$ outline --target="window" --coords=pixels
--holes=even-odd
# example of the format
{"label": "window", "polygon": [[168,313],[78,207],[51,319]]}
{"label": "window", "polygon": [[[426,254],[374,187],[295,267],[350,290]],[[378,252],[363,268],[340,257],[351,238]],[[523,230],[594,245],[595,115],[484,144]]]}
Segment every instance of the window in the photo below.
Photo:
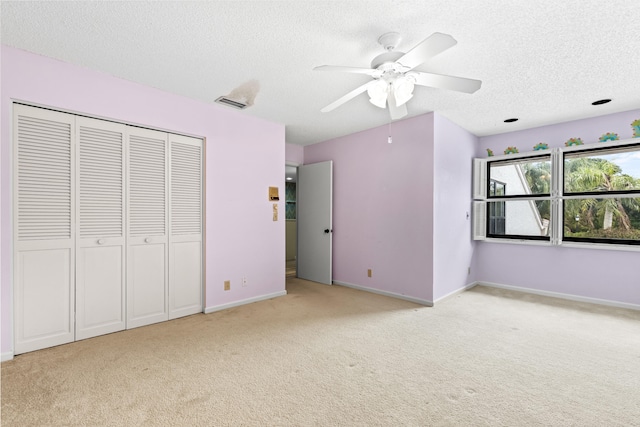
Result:
{"label": "window", "polygon": [[623,141],[596,145],[553,149],[545,153],[517,154],[474,160],[474,239],[492,238],[547,241],[556,245],[565,242],[599,243],[625,245],[640,245],[640,144],[636,141]]}
{"label": "window", "polygon": [[564,177],[563,182],[563,193],[565,198],[563,206],[563,241],[584,241],[600,243],[640,244],[640,144],[630,146],[618,147],[609,149],[583,150],[564,153],[563,158]]}
{"label": "window", "polygon": [[549,240],[548,230],[550,215],[551,155],[546,155],[529,158],[509,159],[488,162],[487,217],[487,237],[540,239]]}
{"label": "window", "polygon": [[[489,204],[489,234],[505,235],[505,223],[506,219],[505,214],[505,201],[500,202],[494,202]],[[490,180],[489,195],[492,196],[505,196],[506,184],[496,180]]]}

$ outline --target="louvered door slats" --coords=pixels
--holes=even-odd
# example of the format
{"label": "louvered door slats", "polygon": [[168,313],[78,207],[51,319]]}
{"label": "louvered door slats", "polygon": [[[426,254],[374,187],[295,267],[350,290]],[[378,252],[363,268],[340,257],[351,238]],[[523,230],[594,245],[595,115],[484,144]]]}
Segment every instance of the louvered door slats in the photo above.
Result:
{"label": "louvered door slats", "polygon": [[71,126],[67,123],[61,123],[39,118],[20,115],[18,119],[17,140],[17,206],[18,240],[59,239],[71,239],[71,223],[72,217],[71,194],[72,190],[71,173]]}
{"label": "louvered door slats", "polygon": [[179,142],[174,140],[171,144],[171,235],[200,234],[202,229],[201,225],[202,197],[202,171],[201,167],[202,157],[202,150],[201,145]]}
{"label": "louvered door slats", "polygon": [[88,126],[79,126],[79,205],[79,219],[80,225],[79,232],[81,238],[96,237],[120,237],[124,235],[123,206],[123,136],[122,132],[99,129]]}
{"label": "louvered door slats", "polygon": [[164,140],[132,135],[129,139],[130,184],[129,182],[130,193],[129,200],[130,235],[134,236],[153,235],[164,235],[166,223],[166,199],[165,195],[166,181],[166,171],[165,167],[166,157],[166,144]]}

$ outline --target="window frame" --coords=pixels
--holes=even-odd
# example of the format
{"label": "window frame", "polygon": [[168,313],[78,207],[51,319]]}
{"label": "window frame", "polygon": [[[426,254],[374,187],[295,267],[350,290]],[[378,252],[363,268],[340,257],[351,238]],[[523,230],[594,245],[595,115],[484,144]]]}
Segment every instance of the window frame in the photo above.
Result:
{"label": "window frame", "polygon": [[[497,156],[474,159],[473,190],[474,219],[473,224],[473,239],[493,242],[557,246],[632,251],[640,251],[640,240],[599,238],[573,238],[565,235],[564,224],[564,201],[574,199],[633,198],[640,198],[640,190],[629,190],[574,192],[565,192],[565,179],[564,172],[565,156],[585,152],[597,156],[599,151],[603,152],[618,148],[622,151],[626,148],[637,147],[640,152],[640,140],[632,138],[623,140],[577,146],[553,148],[548,150]],[[551,177],[550,194],[537,195],[513,195],[500,197],[490,196],[490,164],[503,163],[520,160],[524,162],[532,159],[549,157],[551,161]],[[520,200],[531,201],[550,200],[550,212],[548,236],[498,235],[489,233],[489,203],[497,201]]]}
{"label": "window frame", "polygon": [[486,223],[485,227],[486,233],[486,238],[493,239],[522,240],[542,241],[546,242],[551,240],[550,235],[538,235],[506,234],[506,224],[504,234],[492,233],[490,225],[491,217],[490,213],[491,209],[491,203],[504,203],[505,221],[506,217],[507,202],[511,201],[524,201],[534,203],[537,201],[551,201],[551,193],[521,194],[504,195],[498,196],[491,195],[491,181],[499,181],[491,176],[491,169],[492,165],[503,165],[525,163],[537,160],[544,161],[548,161],[552,166],[552,157],[551,153],[538,153],[525,155],[524,153],[519,155],[511,155],[499,156],[491,159],[487,159],[486,164]]}
{"label": "window frame", "polygon": [[[585,147],[583,146],[575,147],[571,150],[562,150],[561,160],[563,171],[560,184],[560,188],[563,201],[570,200],[578,200],[595,199],[599,200],[606,199],[640,198],[640,189],[634,190],[591,191],[578,191],[566,192],[566,175],[564,172],[564,168],[567,157],[575,154],[599,152],[616,151],[625,152],[623,151],[640,152],[640,141],[626,141],[622,144],[607,144],[603,146],[593,147]],[[640,246],[640,240],[588,237],[577,237],[567,236],[564,224],[565,214],[563,206],[562,219],[562,234],[561,239],[563,242],[613,245]],[[624,149],[636,147],[636,150],[626,150]]]}

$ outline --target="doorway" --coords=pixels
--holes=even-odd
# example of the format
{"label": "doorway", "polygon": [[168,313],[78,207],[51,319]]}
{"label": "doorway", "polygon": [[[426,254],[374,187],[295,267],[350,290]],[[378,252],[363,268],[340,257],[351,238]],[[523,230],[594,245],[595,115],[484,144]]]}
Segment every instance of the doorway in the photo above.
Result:
{"label": "doorway", "polygon": [[286,251],[285,264],[286,278],[296,277],[297,275],[297,194],[297,166],[286,164],[285,169],[285,229]]}

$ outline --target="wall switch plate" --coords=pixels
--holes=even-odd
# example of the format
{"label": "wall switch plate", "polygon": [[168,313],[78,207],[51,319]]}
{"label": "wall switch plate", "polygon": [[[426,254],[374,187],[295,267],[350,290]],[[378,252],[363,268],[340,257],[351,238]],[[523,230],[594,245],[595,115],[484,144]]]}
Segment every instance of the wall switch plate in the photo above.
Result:
{"label": "wall switch plate", "polygon": [[367,275],[370,279],[372,276],[372,271],[373,270],[369,269],[367,271]]}
{"label": "wall switch plate", "polygon": [[229,291],[230,289],[230,282],[231,281],[228,280],[224,281],[224,289],[225,291]]}
{"label": "wall switch plate", "polygon": [[269,200],[272,201],[278,201],[279,199],[279,188],[277,187],[269,187]]}

